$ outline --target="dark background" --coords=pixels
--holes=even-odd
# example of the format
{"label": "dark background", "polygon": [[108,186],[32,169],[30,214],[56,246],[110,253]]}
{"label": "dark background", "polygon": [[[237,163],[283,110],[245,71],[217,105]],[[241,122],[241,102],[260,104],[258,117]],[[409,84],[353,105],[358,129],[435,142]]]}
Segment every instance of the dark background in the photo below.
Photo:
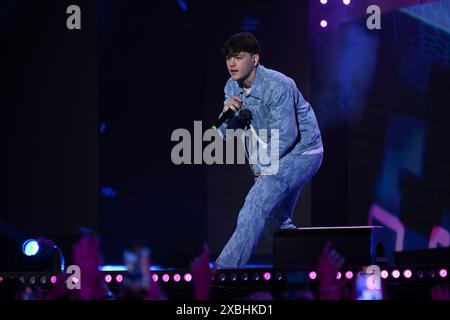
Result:
{"label": "dark background", "polygon": [[86,1],[82,3],[85,9],[83,13],[84,29],[72,33],[66,29],[66,11],[69,1],[0,1],[0,105],[1,109],[0,142],[0,219],[9,224],[24,236],[46,235],[54,238],[75,234],[81,224],[97,230],[99,224],[98,209],[98,184],[97,99],[98,95],[96,19],[94,2]]}

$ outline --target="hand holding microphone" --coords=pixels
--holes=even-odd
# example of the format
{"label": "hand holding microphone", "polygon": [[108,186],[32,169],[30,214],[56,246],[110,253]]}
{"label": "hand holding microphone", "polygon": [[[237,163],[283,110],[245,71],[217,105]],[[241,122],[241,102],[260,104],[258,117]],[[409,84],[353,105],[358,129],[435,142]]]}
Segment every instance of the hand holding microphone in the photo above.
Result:
{"label": "hand holding microphone", "polygon": [[223,110],[224,113],[231,109],[235,112],[242,108],[242,101],[238,96],[234,96],[230,99],[229,99]]}
{"label": "hand holding microphone", "polygon": [[212,128],[217,129],[227,120],[233,117],[234,113],[241,109],[242,107],[242,101],[239,97],[235,96],[233,96],[233,97],[229,99],[226,105],[224,106],[222,115],[220,117],[212,126]]}

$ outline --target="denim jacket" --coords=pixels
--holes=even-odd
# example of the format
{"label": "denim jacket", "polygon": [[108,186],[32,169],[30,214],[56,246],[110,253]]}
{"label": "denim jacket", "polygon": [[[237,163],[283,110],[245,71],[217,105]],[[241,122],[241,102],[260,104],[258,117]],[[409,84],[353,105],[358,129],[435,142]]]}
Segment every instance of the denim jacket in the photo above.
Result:
{"label": "denim jacket", "polygon": [[[230,78],[227,82],[224,89],[225,97],[224,105],[226,105],[229,99],[234,96],[238,96],[243,102],[243,109],[249,109],[252,114],[252,119],[251,124],[257,133],[261,129],[266,129],[269,133],[269,140],[271,129],[279,129],[279,157],[280,161],[288,152],[294,152],[300,155],[312,150],[317,150],[322,148],[322,144],[321,135],[315,114],[310,104],[305,100],[292,79],[279,72],[264,67],[260,64],[257,68],[255,77],[253,81],[250,94],[246,95],[244,89],[235,81]],[[218,130],[226,140],[226,129],[236,129],[235,125],[239,112],[237,112],[231,120],[224,123]],[[260,164],[252,165],[252,169],[255,173],[259,173]]]}

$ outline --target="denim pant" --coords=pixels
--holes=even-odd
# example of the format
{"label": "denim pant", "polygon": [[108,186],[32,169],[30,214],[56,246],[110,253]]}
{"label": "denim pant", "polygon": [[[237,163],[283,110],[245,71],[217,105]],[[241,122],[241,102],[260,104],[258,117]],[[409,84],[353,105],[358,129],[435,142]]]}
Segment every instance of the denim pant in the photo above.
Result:
{"label": "denim pant", "polygon": [[266,175],[260,176],[249,192],[245,199],[245,202],[239,213],[236,230],[222,251],[216,262],[216,268],[230,268],[243,267],[247,263],[255,249],[260,236],[263,231],[272,235],[279,229],[296,228],[292,223],[292,215],[302,187],[311,180],[318,170],[322,162],[323,154],[307,155],[300,155],[295,149],[286,155],[280,160],[278,173],[274,175]]}

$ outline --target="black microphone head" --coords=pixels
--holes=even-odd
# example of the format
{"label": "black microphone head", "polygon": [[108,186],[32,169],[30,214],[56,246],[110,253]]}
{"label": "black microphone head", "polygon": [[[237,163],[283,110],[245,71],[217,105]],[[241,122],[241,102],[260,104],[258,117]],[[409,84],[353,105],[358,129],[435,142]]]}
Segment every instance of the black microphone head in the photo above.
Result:
{"label": "black microphone head", "polygon": [[252,114],[250,110],[248,109],[242,109],[239,114],[238,119],[247,120],[247,119],[251,121],[252,119]]}
{"label": "black microphone head", "polygon": [[222,113],[222,114],[216,122],[211,126],[213,129],[217,129],[227,120],[233,117],[235,113],[234,110],[233,111],[230,107],[225,113]]}
{"label": "black microphone head", "polygon": [[250,110],[248,109],[241,109],[236,120],[237,124],[239,128],[245,128],[245,129],[249,127],[252,120],[252,114]]}

